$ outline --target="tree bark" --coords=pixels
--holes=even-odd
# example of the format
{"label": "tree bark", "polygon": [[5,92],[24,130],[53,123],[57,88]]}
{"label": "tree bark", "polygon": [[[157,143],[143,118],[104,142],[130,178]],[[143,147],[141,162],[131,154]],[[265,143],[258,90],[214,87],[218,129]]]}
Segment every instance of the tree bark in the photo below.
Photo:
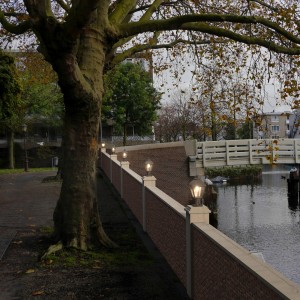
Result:
{"label": "tree bark", "polygon": [[[98,135],[100,116],[100,99],[85,99],[79,98],[80,102],[84,102],[87,104],[80,106],[66,107],[64,144],[63,151],[63,180],[61,192],[54,214],[55,234],[57,241],[61,241],[64,246],[78,248],[84,250],[102,244],[106,246],[112,246],[113,244],[103,230],[99,215],[96,190],[96,164],[98,149]],[[79,95],[72,95],[74,100]]]}
{"label": "tree bark", "polygon": [[65,111],[63,146],[63,161],[62,165],[63,175],[63,181],[60,196],[54,212],[55,240],[66,247],[72,247],[84,250],[92,248],[101,244],[108,247],[116,246],[104,232],[99,213],[96,189],[96,165],[98,150],[98,142],[103,90],[103,72],[105,61],[106,41],[104,32],[100,30],[94,30],[92,25],[83,30],[76,48],[76,56],[73,51],[56,55],[51,57],[51,63],[58,75],[60,87],[64,95]]}
{"label": "tree bark", "polygon": [[123,146],[126,146],[127,142],[127,125],[126,121],[123,125]]}
{"label": "tree bark", "polygon": [[14,132],[12,130],[8,130],[7,142],[8,144],[8,153],[9,169],[13,169],[15,168],[14,151]]}

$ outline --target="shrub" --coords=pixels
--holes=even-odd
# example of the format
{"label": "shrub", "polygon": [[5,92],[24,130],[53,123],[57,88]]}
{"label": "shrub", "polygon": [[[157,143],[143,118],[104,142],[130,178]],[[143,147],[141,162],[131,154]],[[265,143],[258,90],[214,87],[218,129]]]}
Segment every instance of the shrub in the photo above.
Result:
{"label": "shrub", "polygon": [[230,166],[222,167],[208,168],[204,171],[208,177],[213,178],[219,176],[232,178],[249,176],[252,177],[256,177],[261,175],[262,170],[262,166],[260,165],[257,165],[253,166]]}

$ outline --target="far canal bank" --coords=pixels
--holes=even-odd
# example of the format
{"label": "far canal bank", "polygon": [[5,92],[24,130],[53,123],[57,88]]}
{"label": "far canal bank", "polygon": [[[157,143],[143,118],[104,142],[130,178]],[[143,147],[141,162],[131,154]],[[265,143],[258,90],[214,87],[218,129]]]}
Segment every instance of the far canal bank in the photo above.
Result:
{"label": "far canal bank", "polygon": [[218,211],[218,229],[247,249],[253,251],[262,253],[265,261],[296,283],[300,285],[300,208],[294,209],[289,208],[287,193],[287,183],[286,178],[288,178],[290,166],[285,166],[274,168],[268,166],[264,169],[260,180],[255,180],[240,184],[236,183],[232,184],[231,183],[215,185],[215,188],[218,193],[217,207]]}

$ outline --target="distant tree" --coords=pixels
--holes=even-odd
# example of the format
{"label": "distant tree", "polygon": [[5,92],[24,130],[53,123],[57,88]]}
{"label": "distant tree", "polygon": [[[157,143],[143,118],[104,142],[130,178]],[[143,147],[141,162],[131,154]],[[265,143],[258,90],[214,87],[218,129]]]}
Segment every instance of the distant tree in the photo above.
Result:
{"label": "distant tree", "polygon": [[159,108],[160,96],[153,86],[150,74],[144,70],[139,64],[127,63],[123,63],[117,66],[105,76],[105,92],[103,102],[103,116],[104,121],[108,119],[113,119],[115,123],[114,128],[117,132],[123,133],[123,145],[126,145],[127,141],[128,128],[133,126],[138,134],[142,136],[151,133],[152,126],[157,117],[156,111]]}
{"label": "distant tree", "polygon": [[46,125],[53,127],[62,127],[63,119],[64,108],[62,95],[58,86],[54,83],[43,84],[39,83],[34,84],[26,86],[28,87],[22,92],[24,102],[26,103],[26,115],[30,123],[35,123],[41,121]]}
{"label": "distant tree", "polygon": [[64,112],[63,96],[57,83],[57,77],[52,69],[51,65],[44,60],[41,54],[29,51],[16,54],[17,68],[22,86],[22,92],[21,96],[26,105],[26,110],[27,122],[36,122],[42,120],[45,125],[60,127],[62,126],[62,116]]}
{"label": "distant tree", "polygon": [[227,120],[227,122],[224,127],[224,139],[227,140],[236,140],[236,125],[234,120],[230,119],[231,120]]}
{"label": "distant tree", "polygon": [[14,135],[15,131],[19,129],[22,122],[25,111],[25,107],[23,102],[20,96],[21,92],[21,87],[19,81],[15,64],[14,58],[0,51],[0,126],[7,134],[7,139],[9,151],[9,168],[14,169]]}
{"label": "distant tree", "polygon": [[181,132],[181,128],[180,123],[176,114],[175,108],[174,105],[165,105],[159,110],[158,115],[158,119],[156,123],[155,124],[155,128],[156,138],[161,142],[167,142],[176,141],[178,138]]}
{"label": "distant tree", "polygon": [[0,127],[6,134],[8,142],[9,154],[9,168],[14,168],[14,136],[16,132],[20,132],[22,123],[29,125],[34,122],[41,121],[46,125],[58,127],[62,127],[63,99],[60,90],[56,83],[56,77],[49,64],[45,62],[40,54],[32,52],[13,53],[11,54],[0,52]]}
{"label": "distant tree", "polygon": [[252,139],[253,137],[253,122],[250,120],[246,121],[246,122],[242,124],[242,126],[241,127],[237,129],[237,134],[240,139]]}

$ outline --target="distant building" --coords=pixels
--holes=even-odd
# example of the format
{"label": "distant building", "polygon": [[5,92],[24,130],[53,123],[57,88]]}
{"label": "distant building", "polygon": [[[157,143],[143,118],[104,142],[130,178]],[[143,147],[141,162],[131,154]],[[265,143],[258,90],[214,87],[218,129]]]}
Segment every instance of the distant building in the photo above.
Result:
{"label": "distant building", "polygon": [[261,114],[254,122],[253,137],[255,139],[269,139],[288,138],[292,137],[291,134],[291,119],[294,123],[294,112],[290,111],[285,112],[273,112]]}
{"label": "distant building", "polygon": [[290,134],[290,138],[300,138],[300,109],[296,109],[298,110],[294,110],[292,115],[290,115]]}

